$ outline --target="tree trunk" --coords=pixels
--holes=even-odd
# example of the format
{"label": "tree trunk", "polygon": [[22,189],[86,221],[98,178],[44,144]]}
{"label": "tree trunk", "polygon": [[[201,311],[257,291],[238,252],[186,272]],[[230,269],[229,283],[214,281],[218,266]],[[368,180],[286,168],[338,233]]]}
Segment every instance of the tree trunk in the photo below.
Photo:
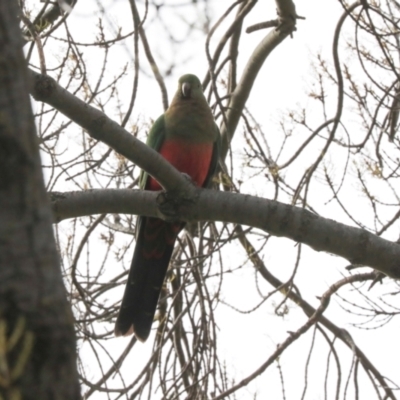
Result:
{"label": "tree trunk", "polygon": [[28,92],[28,82],[25,62],[22,51],[22,40],[17,18],[18,8],[16,0],[0,0],[0,399],[80,399],[76,363],[76,346],[72,314],[67,300],[51,225],[51,213],[46,195],[41,171],[38,146]]}

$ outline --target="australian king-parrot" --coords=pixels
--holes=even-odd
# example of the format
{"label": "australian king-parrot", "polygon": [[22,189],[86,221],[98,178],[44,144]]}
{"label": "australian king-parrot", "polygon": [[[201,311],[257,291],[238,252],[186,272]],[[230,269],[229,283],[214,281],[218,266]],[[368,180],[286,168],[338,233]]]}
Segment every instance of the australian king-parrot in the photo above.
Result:
{"label": "australian king-parrot", "polygon": [[[189,175],[198,186],[207,187],[210,183],[217,167],[220,143],[219,129],[215,123],[211,110],[203,93],[200,81],[195,75],[187,74],[179,79],[178,89],[167,111],[157,119],[151,129],[146,143],[158,152],[178,170]],[[161,290],[171,257],[176,239],[185,224],[181,222],[166,222],[158,218],[138,217],[137,226],[136,245],[125,290],[115,328],[115,336],[135,334],[139,340],[145,341],[149,335]],[[141,189],[157,191],[162,189],[159,183],[145,172],[141,171],[140,184]]]}

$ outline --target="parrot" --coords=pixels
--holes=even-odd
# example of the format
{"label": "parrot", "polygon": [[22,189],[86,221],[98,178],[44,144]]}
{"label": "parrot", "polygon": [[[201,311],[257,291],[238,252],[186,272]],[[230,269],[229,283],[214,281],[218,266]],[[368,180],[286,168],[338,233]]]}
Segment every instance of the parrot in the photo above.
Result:
{"label": "parrot", "polygon": [[[200,187],[209,187],[217,169],[221,142],[220,133],[204,94],[199,79],[194,74],[186,74],[179,79],[177,91],[168,109],[155,122],[150,130],[147,140],[147,145],[154,149],[179,171],[190,176],[193,182]],[[160,294],[178,234],[185,226],[184,222],[167,222],[159,218],[138,216],[136,227],[136,244],[124,294],[115,326],[115,336],[127,336],[133,334],[142,342],[146,341],[150,333]],[[151,176],[142,170],[139,180],[139,188],[146,190],[157,191],[162,190],[161,185]]]}

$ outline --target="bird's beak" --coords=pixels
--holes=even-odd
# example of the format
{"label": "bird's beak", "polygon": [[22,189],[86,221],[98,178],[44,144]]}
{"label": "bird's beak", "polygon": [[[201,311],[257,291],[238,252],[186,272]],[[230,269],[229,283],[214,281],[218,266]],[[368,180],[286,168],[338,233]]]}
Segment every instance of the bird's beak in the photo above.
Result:
{"label": "bird's beak", "polygon": [[188,82],[184,82],[181,89],[182,91],[182,96],[185,98],[190,98],[191,92],[191,87],[189,83]]}

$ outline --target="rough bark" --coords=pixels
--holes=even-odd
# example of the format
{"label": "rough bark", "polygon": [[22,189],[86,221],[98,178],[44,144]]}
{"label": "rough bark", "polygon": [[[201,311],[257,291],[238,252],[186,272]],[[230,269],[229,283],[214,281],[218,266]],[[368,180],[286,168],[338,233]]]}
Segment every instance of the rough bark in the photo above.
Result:
{"label": "rough bark", "polygon": [[0,0],[0,398],[5,399],[80,399],[76,365],[76,346],[72,314],[67,300],[51,225],[51,213],[45,192],[37,142],[28,92],[26,67],[22,51],[22,41],[17,18],[18,8],[16,0]]}

